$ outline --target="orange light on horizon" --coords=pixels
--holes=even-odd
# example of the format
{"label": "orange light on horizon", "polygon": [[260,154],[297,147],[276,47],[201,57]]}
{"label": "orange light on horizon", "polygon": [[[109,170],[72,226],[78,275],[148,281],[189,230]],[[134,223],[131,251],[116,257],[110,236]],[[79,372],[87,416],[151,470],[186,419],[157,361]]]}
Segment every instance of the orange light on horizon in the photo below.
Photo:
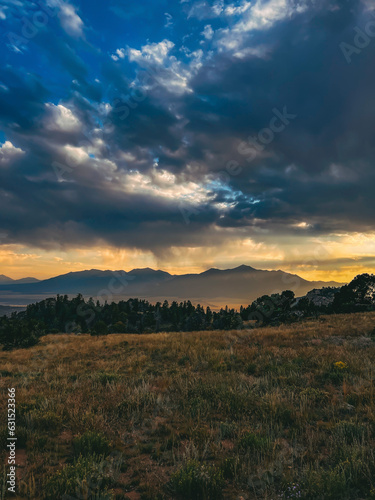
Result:
{"label": "orange light on horizon", "polygon": [[279,239],[278,245],[270,238],[270,242],[255,242],[248,238],[242,239],[238,237],[219,245],[196,247],[173,247],[166,250],[164,254],[155,256],[152,252],[133,249],[120,249],[108,246],[50,251],[17,245],[0,245],[0,273],[14,279],[29,277],[45,279],[66,273],[91,269],[106,270],[122,270],[129,271],[135,268],[145,268],[160,269],[175,275],[203,272],[210,268],[227,269],[234,268],[244,264],[258,269],[271,270],[282,270],[299,276],[310,281],[324,281],[349,282],[358,274],[375,272],[375,235],[371,234],[332,235],[324,240],[306,240]]}

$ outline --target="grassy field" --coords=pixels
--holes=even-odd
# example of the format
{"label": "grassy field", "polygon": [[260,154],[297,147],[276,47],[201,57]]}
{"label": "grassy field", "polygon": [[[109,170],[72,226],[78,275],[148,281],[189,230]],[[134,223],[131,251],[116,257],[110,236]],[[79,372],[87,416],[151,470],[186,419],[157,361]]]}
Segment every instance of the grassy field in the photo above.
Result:
{"label": "grassy field", "polygon": [[[150,500],[167,499],[269,499],[290,498],[313,499],[375,499],[375,408],[374,404],[375,312],[327,317],[293,325],[247,331],[180,333],[133,335],[124,334],[99,337],[64,335],[49,335],[33,348],[0,353],[2,463],[6,462],[6,407],[8,386],[16,389],[17,411],[17,480],[18,498],[73,498]],[[4,474],[0,480],[0,498],[4,497]]]}

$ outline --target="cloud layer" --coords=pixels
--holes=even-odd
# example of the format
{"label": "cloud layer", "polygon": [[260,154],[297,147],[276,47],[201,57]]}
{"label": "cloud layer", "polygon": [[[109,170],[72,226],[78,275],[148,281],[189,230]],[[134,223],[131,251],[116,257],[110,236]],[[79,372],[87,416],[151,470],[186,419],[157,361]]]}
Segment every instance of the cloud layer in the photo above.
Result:
{"label": "cloud layer", "polygon": [[274,0],[250,2],[195,1],[148,3],[144,11],[134,2],[114,1],[91,8],[88,2],[73,3],[51,0],[44,10],[29,2],[6,1],[0,13],[0,21],[5,29],[1,49],[6,59],[0,71],[0,98],[2,141],[0,149],[0,229],[7,245],[23,245],[49,250],[86,248],[97,245],[148,252],[159,258],[179,249],[224,247],[234,241],[252,241],[252,245],[310,241],[345,234],[373,234],[375,205],[372,189],[375,179],[374,167],[375,9],[365,2]]}

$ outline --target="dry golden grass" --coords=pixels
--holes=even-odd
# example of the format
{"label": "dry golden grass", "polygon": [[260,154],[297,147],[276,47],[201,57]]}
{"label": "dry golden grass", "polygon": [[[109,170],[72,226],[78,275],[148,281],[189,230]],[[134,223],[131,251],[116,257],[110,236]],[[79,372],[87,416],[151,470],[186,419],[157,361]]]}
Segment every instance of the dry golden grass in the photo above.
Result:
{"label": "dry golden grass", "polygon": [[[17,400],[18,472],[18,498],[62,498],[65,491],[70,492],[70,498],[123,498],[151,500],[178,498],[221,498],[230,499],[323,498],[375,498],[375,468],[374,455],[375,421],[373,388],[375,345],[371,334],[375,326],[375,312],[363,314],[328,316],[319,320],[284,326],[246,331],[108,335],[104,337],[50,335],[43,338],[40,344],[29,349],[0,353],[2,395],[1,414],[6,416],[6,392],[8,387],[15,387]],[[77,437],[81,436],[93,445],[80,460],[77,453]],[[105,461],[107,441],[116,459],[106,457],[106,471],[98,473],[95,467]],[[87,480],[99,474],[100,479],[86,486]],[[7,429],[2,425],[2,443]],[[72,478],[75,487],[67,485]]]}

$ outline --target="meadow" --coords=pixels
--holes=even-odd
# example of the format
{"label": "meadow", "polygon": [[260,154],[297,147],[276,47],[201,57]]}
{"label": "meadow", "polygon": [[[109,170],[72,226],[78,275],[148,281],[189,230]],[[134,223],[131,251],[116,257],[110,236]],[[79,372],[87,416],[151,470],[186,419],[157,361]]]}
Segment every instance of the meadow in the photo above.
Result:
{"label": "meadow", "polygon": [[[244,330],[146,334],[116,334],[101,336],[56,334],[42,337],[39,344],[29,348],[0,352],[1,414],[1,461],[6,464],[6,397],[8,388],[16,388],[17,482],[17,498],[44,499],[103,499],[156,500],[169,499],[234,500],[299,498],[304,499],[375,499],[375,408],[374,404],[375,312],[344,315],[331,315],[290,325]],[[0,477],[0,499],[5,497],[5,467]]]}

